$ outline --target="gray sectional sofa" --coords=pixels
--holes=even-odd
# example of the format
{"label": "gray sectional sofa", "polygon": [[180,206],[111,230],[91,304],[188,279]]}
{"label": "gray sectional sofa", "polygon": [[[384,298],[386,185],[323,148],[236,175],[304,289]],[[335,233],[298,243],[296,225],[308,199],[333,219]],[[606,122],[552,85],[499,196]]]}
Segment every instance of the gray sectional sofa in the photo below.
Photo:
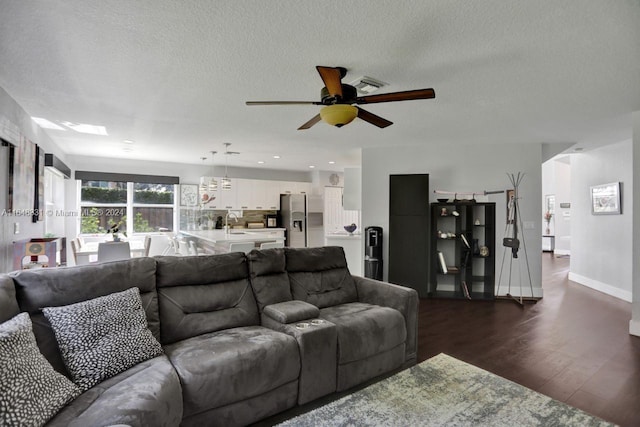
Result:
{"label": "gray sectional sofa", "polygon": [[39,349],[56,370],[69,376],[54,334],[42,308],[68,305],[138,287],[149,330],[162,346],[163,354],[140,363],[92,387],[67,404],[48,422],[49,426],[101,426],[119,424],[135,426],[177,426],[246,425],[335,392],[345,390],[384,374],[416,363],[418,295],[412,289],[350,275],[342,248],[325,247],[304,249],[277,249],[207,256],[139,258],[95,265],[26,271],[0,276],[0,322],[4,322],[22,312],[29,313]]}

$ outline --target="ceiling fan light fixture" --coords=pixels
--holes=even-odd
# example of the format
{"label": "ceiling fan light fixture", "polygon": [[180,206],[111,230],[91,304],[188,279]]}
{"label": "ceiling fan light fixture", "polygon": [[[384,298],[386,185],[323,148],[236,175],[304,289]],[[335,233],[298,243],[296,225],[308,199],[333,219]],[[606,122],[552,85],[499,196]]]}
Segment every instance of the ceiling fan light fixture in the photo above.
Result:
{"label": "ceiling fan light fixture", "polygon": [[358,110],[355,106],[344,104],[335,104],[324,107],[320,110],[320,115],[321,119],[332,126],[341,127],[353,121],[358,116]]}

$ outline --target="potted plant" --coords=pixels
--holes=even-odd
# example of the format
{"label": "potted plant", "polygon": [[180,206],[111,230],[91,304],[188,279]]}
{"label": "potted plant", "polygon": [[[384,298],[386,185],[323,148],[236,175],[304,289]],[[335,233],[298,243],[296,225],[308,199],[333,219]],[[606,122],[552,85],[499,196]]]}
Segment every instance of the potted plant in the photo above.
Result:
{"label": "potted plant", "polygon": [[[118,222],[113,224],[107,229],[106,233],[108,234],[112,234],[114,242],[118,242],[122,240],[121,239],[119,229],[120,225],[123,223],[123,219]],[[122,233],[126,238],[126,232],[122,232]]]}

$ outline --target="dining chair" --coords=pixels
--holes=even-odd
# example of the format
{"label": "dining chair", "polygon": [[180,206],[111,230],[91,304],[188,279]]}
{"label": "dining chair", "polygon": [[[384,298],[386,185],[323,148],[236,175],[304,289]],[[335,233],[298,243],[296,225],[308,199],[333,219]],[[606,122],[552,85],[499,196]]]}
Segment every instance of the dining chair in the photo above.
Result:
{"label": "dining chair", "polygon": [[106,242],[98,244],[98,262],[104,262],[109,261],[122,260],[131,258],[130,246],[129,242]]}
{"label": "dining chair", "polygon": [[229,248],[228,252],[244,252],[245,254],[249,252],[254,249],[255,249],[255,242],[234,242],[229,244]]}
{"label": "dining chair", "polygon": [[75,266],[76,265],[80,265],[78,261],[77,252],[80,249],[76,240],[78,239],[72,239],[70,243],[73,257]]}
{"label": "dining chair", "polygon": [[187,240],[183,237],[177,237],[175,241],[177,245],[178,254],[183,256],[187,256],[191,255],[189,249],[189,245]]}
{"label": "dining chair", "polygon": [[284,246],[284,242],[280,241],[281,242],[267,242],[261,243],[260,248],[261,249],[279,248],[283,248]]}
{"label": "dining chair", "polygon": [[144,256],[152,257],[158,255],[166,255],[171,248],[171,244],[170,237],[164,233],[160,235],[149,235],[145,236],[144,251]]}

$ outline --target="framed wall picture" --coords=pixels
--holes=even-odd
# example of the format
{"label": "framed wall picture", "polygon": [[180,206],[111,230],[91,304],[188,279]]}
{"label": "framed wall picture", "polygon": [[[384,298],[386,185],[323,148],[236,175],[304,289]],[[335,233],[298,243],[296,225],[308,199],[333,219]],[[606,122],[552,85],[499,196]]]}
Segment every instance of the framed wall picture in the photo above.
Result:
{"label": "framed wall picture", "polygon": [[36,145],[35,166],[35,178],[34,209],[34,213],[32,217],[32,222],[42,221],[44,217],[45,202],[44,201],[44,187],[45,153],[42,147]]}
{"label": "framed wall picture", "polygon": [[198,205],[199,196],[198,193],[198,184],[180,184],[180,206],[190,207],[194,207]]}
{"label": "framed wall picture", "polygon": [[621,186],[620,182],[610,183],[590,187],[591,197],[591,204],[592,214],[596,215],[615,214],[622,214],[621,203]]}
{"label": "framed wall picture", "polygon": [[35,186],[36,172],[35,168],[36,150],[36,145],[24,137],[21,137],[19,146],[10,146],[10,172],[9,186],[11,190],[9,194],[8,207],[12,210],[30,211],[34,209],[35,203]]}

